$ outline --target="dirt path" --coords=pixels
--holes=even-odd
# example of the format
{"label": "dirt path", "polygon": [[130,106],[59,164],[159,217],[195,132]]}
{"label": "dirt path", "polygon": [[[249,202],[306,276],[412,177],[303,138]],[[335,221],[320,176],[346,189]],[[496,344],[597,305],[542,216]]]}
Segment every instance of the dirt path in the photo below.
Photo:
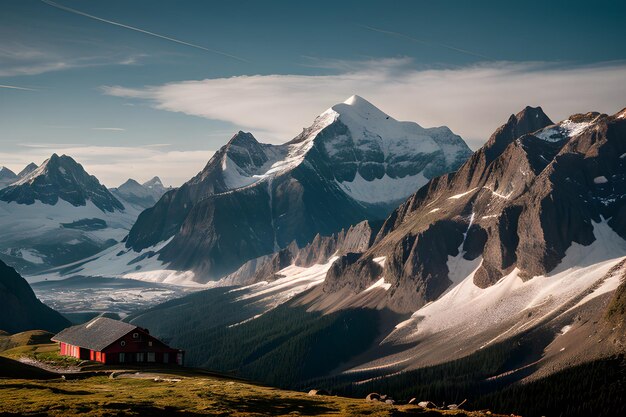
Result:
{"label": "dirt path", "polygon": [[51,365],[28,357],[22,357],[17,360],[20,362],[29,365],[34,366],[47,371],[61,374],[66,373],[80,373],[82,370],[82,368],[78,366],[72,366],[64,367]]}

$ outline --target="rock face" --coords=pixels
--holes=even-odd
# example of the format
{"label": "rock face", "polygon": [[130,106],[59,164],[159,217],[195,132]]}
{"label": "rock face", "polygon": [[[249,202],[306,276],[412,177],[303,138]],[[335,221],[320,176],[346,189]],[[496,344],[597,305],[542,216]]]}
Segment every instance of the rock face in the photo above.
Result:
{"label": "rock face", "polygon": [[381,224],[379,221],[365,221],[330,236],[322,236],[318,234],[310,243],[300,249],[295,241],[286,247],[275,253],[250,260],[243,265],[236,271],[223,278],[223,283],[227,285],[245,285],[263,281],[270,282],[282,277],[277,273],[288,266],[293,265],[306,268],[316,264],[325,264],[333,255],[349,255],[355,253],[361,253],[367,250],[372,244]]}
{"label": "rock face", "polygon": [[291,141],[283,145],[260,144],[250,133],[239,132],[213,156],[202,172],[176,190],[166,193],[156,205],[142,213],[128,236],[127,246],[138,251],[173,237],[172,241],[159,252],[159,259],[169,263],[175,269],[192,269],[200,281],[214,280],[231,273],[249,260],[279,251],[294,241],[301,247],[312,241],[316,235],[328,236],[366,219],[384,218],[393,208],[432,177],[456,169],[471,153],[463,140],[445,127],[426,129],[414,123],[396,121],[360,97],[354,96],[345,102],[332,107],[317,118],[312,125]]}
{"label": "rock face", "polygon": [[42,165],[0,192],[0,201],[30,205],[38,201],[45,204],[54,205],[60,200],[64,200],[75,206],[85,206],[89,200],[102,211],[112,212],[116,210],[123,210],[124,206],[93,176],[89,175],[82,166],[70,157],[65,155],[60,156],[54,154],[48,159]]}
{"label": "rock face", "polygon": [[152,207],[166,192],[172,189],[171,187],[164,187],[159,177],[155,177],[150,180],[142,184],[141,184],[131,178],[117,188],[113,188],[109,190],[115,197],[122,201],[144,208]]}
{"label": "rock face", "polygon": [[0,261],[0,329],[10,333],[16,333],[28,330],[40,329],[52,332],[56,332],[70,325],[69,321],[54,310],[42,303],[38,300],[27,282],[12,268]]}
{"label": "rock face", "polygon": [[[371,279],[371,259],[386,256],[383,274],[391,286],[387,293],[390,306],[399,311],[414,311],[427,302],[435,300],[452,284],[450,266],[451,258],[471,261],[481,257],[482,261],[474,275],[474,284],[483,289],[492,285],[515,268],[519,268],[519,276],[526,279],[552,271],[563,258],[567,249],[574,243],[587,246],[594,241],[593,224],[608,219],[608,225],[622,237],[626,237],[626,120],[618,114],[613,116],[596,113],[580,114],[554,125],[540,108],[526,108],[511,118],[493,134],[484,147],[477,151],[458,171],[435,178],[411,197],[385,220],[373,247],[351,262],[343,260],[331,269],[333,278],[356,281],[359,277],[358,271],[366,271],[361,278],[367,284]],[[347,287],[362,288],[364,283],[346,282]]]}

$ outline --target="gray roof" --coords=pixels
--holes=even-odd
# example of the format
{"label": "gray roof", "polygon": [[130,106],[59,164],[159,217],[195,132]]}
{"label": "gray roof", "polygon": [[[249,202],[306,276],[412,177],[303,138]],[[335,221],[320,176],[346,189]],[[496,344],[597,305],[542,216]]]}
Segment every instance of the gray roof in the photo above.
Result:
{"label": "gray roof", "polygon": [[67,343],[76,346],[78,346],[96,351],[102,350],[138,327],[128,323],[104,317],[96,317],[89,322],[64,329],[52,338],[53,341]]}

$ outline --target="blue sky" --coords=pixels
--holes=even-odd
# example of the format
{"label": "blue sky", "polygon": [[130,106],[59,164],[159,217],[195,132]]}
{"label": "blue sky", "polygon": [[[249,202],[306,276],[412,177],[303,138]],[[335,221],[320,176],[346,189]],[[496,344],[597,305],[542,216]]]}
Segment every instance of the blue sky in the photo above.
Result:
{"label": "blue sky", "polygon": [[289,140],[326,108],[357,93],[398,119],[413,120],[426,127],[446,124],[476,149],[507,116],[527,105],[540,105],[556,121],[576,112],[594,110],[613,113],[626,106],[626,6],[624,2],[532,1],[521,2],[451,1],[156,1],[0,0],[0,163],[16,171],[32,160],[39,164],[53,151],[71,154],[110,187],[129,177],[145,180],[159,174],[166,183],[178,185],[200,170],[214,151],[239,129],[250,131],[261,141],[277,143]]}

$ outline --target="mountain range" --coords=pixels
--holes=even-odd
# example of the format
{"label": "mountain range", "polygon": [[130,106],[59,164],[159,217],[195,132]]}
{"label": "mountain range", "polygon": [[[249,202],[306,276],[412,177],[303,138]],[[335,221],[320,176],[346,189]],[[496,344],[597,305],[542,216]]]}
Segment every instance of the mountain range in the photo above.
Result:
{"label": "mountain range", "polygon": [[143,208],[117,198],[93,176],[87,173],[82,166],[69,156],[54,154],[37,168],[33,163],[26,167],[14,181],[0,191],[0,225],[3,231],[0,246],[0,258],[24,273],[32,274],[91,256],[122,240]]}
{"label": "mountain range", "polygon": [[359,96],[353,96],[345,102],[335,105],[316,118],[312,125],[292,140],[282,145],[261,144],[249,133],[239,132],[215,154],[201,172],[179,188],[164,195],[155,206],[143,212],[129,233],[125,247],[138,252],[164,241],[169,242],[158,251],[158,259],[174,269],[193,271],[196,283],[216,280],[235,270],[248,260],[275,252],[294,241],[299,245],[308,244],[317,234],[329,235],[363,220],[383,218],[400,202],[433,177],[456,169],[471,153],[464,141],[445,127],[425,129],[413,122],[398,122]]}
{"label": "mountain range", "polygon": [[145,209],[151,207],[167,192],[173,189],[172,187],[165,187],[159,177],[157,176],[142,184],[133,179],[129,179],[118,187],[109,189],[110,192],[117,198],[122,201]]}
{"label": "mountain range", "polygon": [[327,386],[353,393],[386,385],[399,390],[436,365],[445,378],[459,378],[459,369],[473,369],[472,386],[493,390],[497,383],[529,382],[623,353],[626,345],[624,294],[626,272],[625,203],[626,109],[611,116],[594,112],[573,115],[555,124],[538,108],[527,107],[511,117],[455,171],[434,177],[381,221],[367,220],[329,235],[319,234],[306,245],[293,243],[276,252],[251,259],[221,281],[226,287],[207,290],[148,309],[128,318],[135,324],[150,327],[162,337],[187,348],[191,363],[213,369],[226,370],[269,383],[293,387]]}
{"label": "mountain range", "polygon": [[[475,153],[447,127],[424,128],[415,123],[397,121],[360,97],[354,96],[320,114],[309,128],[282,145],[261,144],[251,133],[237,132],[209,161],[201,172],[177,189],[165,188],[157,177],[143,185],[130,179],[119,187],[108,190],[69,156],[56,156],[17,175],[0,169],[9,185],[0,191],[0,220],[3,228],[0,258],[40,278],[115,277],[210,288],[131,314],[126,320],[146,328],[165,341],[185,349],[188,363],[290,388],[328,387],[349,395],[384,386],[402,393],[409,386],[440,394],[454,390],[459,396],[496,391],[512,383],[531,383],[570,371],[623,356],[626,344],[625,282],[626,268],[626,109],[612,115],[595,112],[576,114],[555,124],[539,107],[527,107],[509,117]],[[441,380],[440,392],[421,384],[434,375]],[[579,374],[574,374],[571,392],[584,392]]]}

